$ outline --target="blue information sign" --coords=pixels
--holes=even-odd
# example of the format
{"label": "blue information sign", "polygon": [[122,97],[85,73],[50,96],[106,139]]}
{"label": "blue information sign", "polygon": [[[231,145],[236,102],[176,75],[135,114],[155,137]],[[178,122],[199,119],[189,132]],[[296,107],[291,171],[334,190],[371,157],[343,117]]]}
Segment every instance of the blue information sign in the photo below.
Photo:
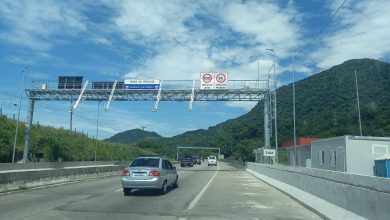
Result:
{"label": "blue information sign", "polygon": [[125,89],[130,90],[158,90],[159,88],[159,84],[126,84],[124,85]]}

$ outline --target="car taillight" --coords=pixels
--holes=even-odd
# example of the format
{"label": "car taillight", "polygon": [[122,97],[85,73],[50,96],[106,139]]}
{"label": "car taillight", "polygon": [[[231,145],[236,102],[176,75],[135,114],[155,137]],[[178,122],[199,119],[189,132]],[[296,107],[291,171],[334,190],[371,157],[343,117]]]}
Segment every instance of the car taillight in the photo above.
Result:
{"label": "car taillight", "polygon": [[160,172],[158,171],[150,171],[149,176],[160,176]]}
{"label": "car taillight", "polygon": [[125,176],[130,176],[130,171],[128,170],[123,170],[122,169],[121,174]]}

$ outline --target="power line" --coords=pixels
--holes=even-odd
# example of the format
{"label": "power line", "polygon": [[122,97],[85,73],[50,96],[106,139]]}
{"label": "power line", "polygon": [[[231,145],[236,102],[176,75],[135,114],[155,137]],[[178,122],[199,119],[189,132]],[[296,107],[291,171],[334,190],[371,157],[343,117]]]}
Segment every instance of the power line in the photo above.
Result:
{"label": "power line", "polygon": [[325,24],[317,34],[310,42],[310,43],[306,45],[303,49],[298,52],[299,53],[294,54],[295,57],[298,58],[300,54],[304,51],[315,41],[319,38],[319,37],[325,30],[328,26],[334,19],[342,7],[347,1],[348,0],[344,0],[343,2],[337,9],[333,14],[331,17]]}
{"label": "power line", "polygon": [[[53,110],[65,112],[68,112],[69,110],[57,107],[58,106],[51,105],[47,103],[39,103],[37,104]],[[86,117],[78,114],[73,113],[74,115],[78,117],[86,120],[93,121],[93,119],[89,118]]]}

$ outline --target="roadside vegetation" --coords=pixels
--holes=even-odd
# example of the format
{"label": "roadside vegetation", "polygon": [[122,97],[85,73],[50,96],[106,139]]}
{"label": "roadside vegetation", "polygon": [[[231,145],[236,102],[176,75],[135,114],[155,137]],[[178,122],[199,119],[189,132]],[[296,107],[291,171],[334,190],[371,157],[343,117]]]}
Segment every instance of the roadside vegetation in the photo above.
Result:
{"label": "roadside vegetation", "polygon": [[[84,134],[63,129],[37,125],[33,125],[30,149],[30,158],[34,161],[93,161],[94,159],[96,144],[96,140],[88,137]],[[136,156],[143,154],[152,154],[152,152],[146,149],[143,150],[135,145],[112,143],[102,141],[98,141],[97,150],[97,160],[109,160],[130,161]],[[9,119],[4,116],[0,117],[0,163],[12,162],[12,156],[16,121]],[[24,127],[22,122],[19,127],[15,160],[17,161],[22,159],[24,142]],[[39,156],[43,156],[43,158],[39,158]]]}

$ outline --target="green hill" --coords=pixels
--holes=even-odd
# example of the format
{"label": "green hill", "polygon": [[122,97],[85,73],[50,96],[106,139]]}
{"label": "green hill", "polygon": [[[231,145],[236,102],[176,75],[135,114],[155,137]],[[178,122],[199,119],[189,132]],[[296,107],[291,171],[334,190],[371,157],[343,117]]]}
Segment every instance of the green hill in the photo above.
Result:
{"label": "green hill", "polygon": [[109,138],[105,139],[105,141],[116,143],[130,144],[141,140],[145,138],[161,138],[161,136],[155,132],[153,132],[145,131],[141,129],[131,129],[133,130],[129,130],[116,134],[113,136]]}
{"label": "green hill", "polygon": [[[148,152],[133,145],[128,145],[115,143],[110,143],[102,141],[98,141],[96,146],[96,140],[87,137],[85,134],[73,132],[63,129],[59,129],[46,126],[37,125],[33,125],[30,149],[30,158],[35,161],[38,159],[35,157],[38,153],[43,154],[43,161],[90,161],[94,160],[95,148],[97,152],[97,160],[115,160],[130,161],[137,155]],[[12,162],[12,155],[16,122],[1,115],[0,120],[0,163]],[[24,139],[24,127],[23,123],[19,123],[22,124],[19,128],[15,161],[22,159]]]}
{"label": "green hill", "polygon": [[[344,135],[359,135],[359,130],[354,70],[357,70],[361,111],[363,136],[390,136],[390,64],[370,59],[358,59],[347,61],[328,70],[315,74],[300,81],[296,82],[296,113],[297,137],[330,137]],[[157,140],[148,140],[144,144],[152,148],[157,146],[161,149],[174,153],[177,146],[190,146],[221,147],[225,156],[233,156],[237,159],[249,160],[253,159],[252,150],[259,147],[263,146],[263,102],[259,102],[251,111],[236,119],[232,119],[207,129],[188,132],[174,137]],[[279,147],[282,142],[293,138],[292,95],[292,83],[278,88],[277,92],[278,110],[278,135]]]}

